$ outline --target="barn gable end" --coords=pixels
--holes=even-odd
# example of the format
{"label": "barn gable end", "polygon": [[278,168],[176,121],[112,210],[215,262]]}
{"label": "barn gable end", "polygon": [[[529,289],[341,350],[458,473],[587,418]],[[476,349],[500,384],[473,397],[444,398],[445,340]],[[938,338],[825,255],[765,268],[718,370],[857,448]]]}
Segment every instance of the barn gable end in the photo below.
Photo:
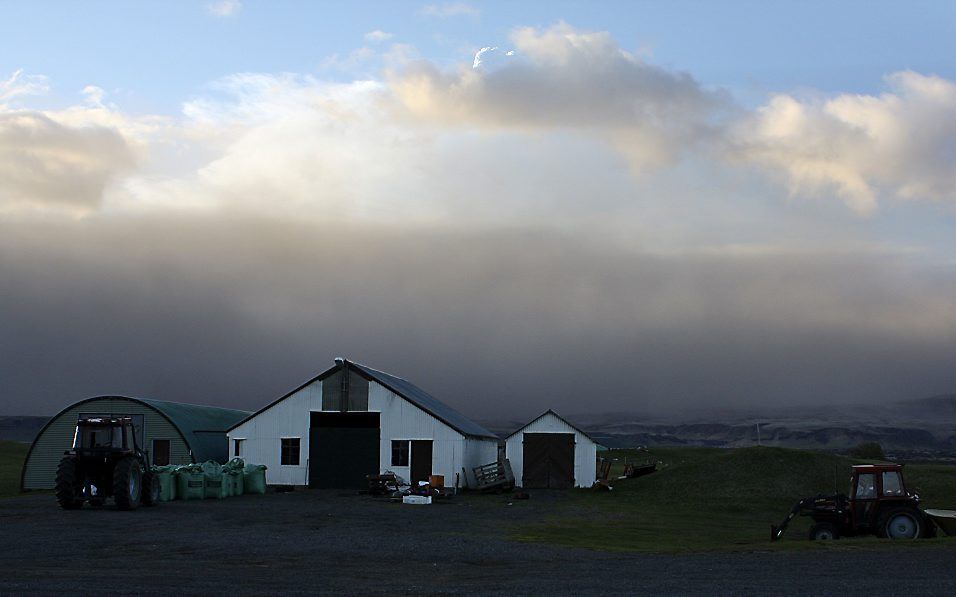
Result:
{"label": "barn gable end", "polygon": [[[267,465],[267,482],[271,484],[326,486],[319,475],[331,475],[326,461],[322,461],[323,451],[335,450],[331,437],[351,437],[355,443],[351,452],[366,452],[375,449],[359,437],[370,437],[370,432],[342,432],[322,425],[335,425],[336,418],[346,421],[348,413],[377,413],[378,437],[377,470],[352,472],[352,479],[363,479],[365,474],[391,471],[410,481],[413,475],[412,450],[423,460],[430,454],[430,473],[445,476],[446,486],[466,486],[468,477],[462,477],[462,471],[496,459],[497,437],[404,379],[343,359],[331,368],[275,401],[229,430],[231,456],[237,452],[249,462],[261,462]],[[287,455],[283,465],[282,446],[298,446],[297,459]],[[370,416],[360,426],[375,424]],[[368,468],[367,459],[355,465]],[[351,450],[342,450],[341,454],[349,454]],[[350,372],[346,381],[343,371]]]}

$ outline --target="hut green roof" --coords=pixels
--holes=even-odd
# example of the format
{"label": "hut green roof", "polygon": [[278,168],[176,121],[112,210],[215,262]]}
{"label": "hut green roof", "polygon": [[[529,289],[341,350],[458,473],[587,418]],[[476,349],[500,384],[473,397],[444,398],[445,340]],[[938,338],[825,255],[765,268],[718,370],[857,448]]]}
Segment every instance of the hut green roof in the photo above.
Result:
{"label": "hut green roof", "polygon": [[228,447],[223,440],[225,431],[248,416],[250,412],[246,411],[209,406],[144,399],[131,398],[152,407],[168,418],[181,432],[192,450],[196,463],[212,460],[224,463],[228,456]]}

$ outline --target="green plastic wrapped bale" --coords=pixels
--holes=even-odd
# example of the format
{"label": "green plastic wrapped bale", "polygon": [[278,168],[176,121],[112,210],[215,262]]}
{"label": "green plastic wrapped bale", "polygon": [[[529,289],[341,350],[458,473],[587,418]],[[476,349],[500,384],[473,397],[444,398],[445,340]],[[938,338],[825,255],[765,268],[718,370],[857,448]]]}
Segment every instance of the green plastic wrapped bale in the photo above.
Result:
{"label": "green plastic wrapped bale", "polygon": [[159,495],[159,500],[164,502],[176,499],[176,482],[172,471],[172,467],[165,466],[163,467],[152,467],[151,471],[155,479],[159,484],[160,488]]}
{"label": "green plastic wrapped bale", "polygon": [[208,461],[202,465],[205,487],[205,498],[221,499],[227,496],[223,481],[222,466],[214,461]]}
{"label": "green plastic wrapped bale", "polygon": [[244,491],[244,473],[242,469],[231,473],[233,484],[233,495],[238,496],[243,495]]}
{"label": "green plastic wrapped bale", "polygon": [[202,471],[194,468],[186,467],[181,467],[176,473],[176,495],[179,499],[188,500],[203,499],[205,496],[205,477]]}
{"label": "green plastic wrapped bale", "polygon": [[235,457],[225,464],[222,467],[223,472],[230,471],[236,471],[241,472],[244,470],[245,464],[242,458],[238,457]]}
{"label": "green plastic wrapped bale", "polygon": [[223,497],[232,497],[234,494],[234,488],[233,477],[229,472],[224,470],[221,478],[222,484],[222,489]]}
{"label": "green plastic wrapped bale", "polygon": [[251,494],[264,494],[266,491],[266,484],[265,471],[267,467],[264,465],[247,464],[244,469],[243,476],[244,493]]}

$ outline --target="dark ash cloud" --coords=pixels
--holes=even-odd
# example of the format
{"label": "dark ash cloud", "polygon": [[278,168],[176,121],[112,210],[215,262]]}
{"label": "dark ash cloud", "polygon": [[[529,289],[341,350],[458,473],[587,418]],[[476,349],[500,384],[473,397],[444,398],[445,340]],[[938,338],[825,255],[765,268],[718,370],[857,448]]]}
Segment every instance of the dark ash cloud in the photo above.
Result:
{"label": "dark ash cloud", "polygon": [[886,400],[950,392],[956,385],[951,357],[956,351],[956,278],[951,271],[917,267],[900,257],[876,255],[702,253],[667,255],[639,253],[598,241],[534,229],[495,231],[417,229],[328,223],[309,225],[260,220],[174,219],[110,219],[105,217],[67,223],[0,224],[0,414],[44,414],[91,394],[120,393],[255,409],[328,366],[334,356],[345,355],[409,378],[474,417],[528,416],[549,407],[568,412],[668,409],[698,405]]}

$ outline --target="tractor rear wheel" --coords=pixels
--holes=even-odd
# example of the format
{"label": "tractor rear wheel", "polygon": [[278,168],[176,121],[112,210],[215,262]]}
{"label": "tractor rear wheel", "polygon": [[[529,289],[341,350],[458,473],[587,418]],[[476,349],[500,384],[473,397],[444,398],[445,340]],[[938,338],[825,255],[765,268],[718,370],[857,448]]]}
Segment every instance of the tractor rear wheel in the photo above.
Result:
{"label": "tractor rear wheel", "polygon": [[924,522],[918,512],[911,508],[902,507],[889,510],[881,516],[878,526],[878,532],[881,537],[896,539],[916,539],[922,536],[924,529]]}
{"label": "tractor rear wheel", "polygon": [[64,509],[77,509],[82,506],[83,501],[79,494],[78,487],[76,465],[76,459],[69,457],[64,457],[59,463],[56,476],[55,487],[55,492],[58,503]]}
{"label": "tractor rear wheel", "polygon": [[834,540],[839,539],[839,534],[836,528],[832,523],[822,522],[812,526],[809,532],[809,539],[813,541],[816,540]]}
{"label": "tractor rear wheel", "polygon": [[147,506],[154,506],[159,503],[160,485],[158,478],[153,473],[144,473],[143,478],[142,505]]}
{"label": "tractor rear wheel", "polygon": [[113,476],[113,494],[117,508],[121,510],[134,510],[140,505],[143,487],[143,471],[139,462],[132,458],[122,458],[115,466]]}

